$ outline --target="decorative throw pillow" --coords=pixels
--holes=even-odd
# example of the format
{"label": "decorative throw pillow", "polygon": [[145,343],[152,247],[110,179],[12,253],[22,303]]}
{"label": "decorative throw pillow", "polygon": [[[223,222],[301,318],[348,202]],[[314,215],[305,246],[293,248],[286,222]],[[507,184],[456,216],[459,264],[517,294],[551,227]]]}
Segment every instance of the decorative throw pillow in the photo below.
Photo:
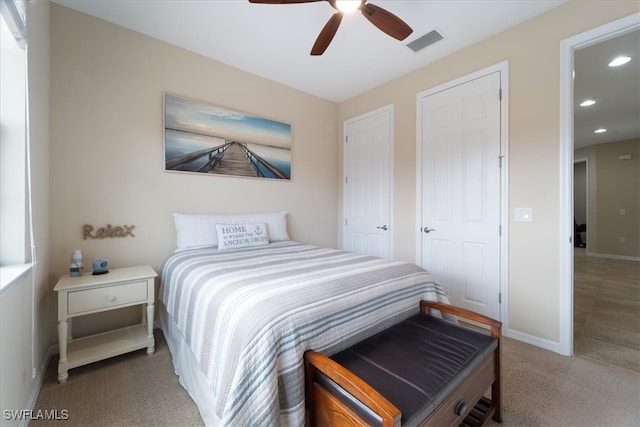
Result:
{"label": "decorative throw pillow", "polygon": [[283,241],[289,240],[286,221],[287,211],[280,212],[273,212],[249,214],[231,215],[210,215],[184,214],[174,213],[173,217],[176,230],[176,252],[189,249],[208,248],[214,247],[218,245],[218,239],[215,224],[239,224],[264,223],[267,225],[270,242]]}
{"label": "decorative throw pillow", "polygon": [[254,223],[250,224],[216,224],[216,228],[218,239],[218,250],[222,251],[226,250],[268,245],[269,241],[267,231],[267,227],[265,223]]}

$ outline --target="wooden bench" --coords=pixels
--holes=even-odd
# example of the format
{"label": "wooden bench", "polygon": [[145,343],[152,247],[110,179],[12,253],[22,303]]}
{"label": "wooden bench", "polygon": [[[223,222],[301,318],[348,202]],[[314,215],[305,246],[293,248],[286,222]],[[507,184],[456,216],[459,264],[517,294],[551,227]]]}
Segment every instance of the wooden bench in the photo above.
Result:
{"label": "wooden bench", "polygon": [[[491,417],[498,422],[502,422],[500,379],[500,352],[501,322],[461,308],[435,302],[421,301],[420,313],[354,345],[330,357],[310,350],[305,353],[306,385],[306,400],[309,424],[313,426],[456,426],[460,425],[481,426]],[[430,309],[445,313],[480,324],[484,328],[468,327],[430,315]]]}

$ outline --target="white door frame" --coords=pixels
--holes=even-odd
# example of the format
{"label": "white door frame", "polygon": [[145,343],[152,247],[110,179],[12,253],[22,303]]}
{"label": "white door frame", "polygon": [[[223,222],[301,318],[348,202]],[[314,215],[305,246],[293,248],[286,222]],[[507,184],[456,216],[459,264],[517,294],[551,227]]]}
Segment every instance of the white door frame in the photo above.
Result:
{"label": "white door frame", "polygon": [[345,219],[347,216],[346,193],[344,190],[344,177],[347,176],[347,170],[346,153],[347,147],[346,143],[347,133],[347,129],[350,124],[356,121],[376,115],[383,112],[389,112],[390,120],[390,126],[389,133],[391,139],[389,145],[389,255],[390,259],[394,258],[393,246],[394,236],[394,221],[393,217],[394,195],[394,159],[393,155],[394,151],[394,120],[394,104],[390,104],[376,109],[352,118],[343,121],[343,210],[342,224],[343,229],[341,247],[344,247],[345,238],[344,227]]}
{"label": "white door frame", "polygon": [[422,161],[422,98],[500,71],[500,80],[502,95],[500,117],[501,122],[500,137],[500,148],[502,159],[502,166],[500,172],[501,187],[500,192],[500,221],[501,225],[500,248],[500,291],[501,295],[500,314],[503,325],[503,334],[509,336],[504,332],[509,331],[508,324],[508,183],[508,138],[509,132],[508,128],[509,118],[509,62],[506,60],[427,90],[418,93],[416,97],[416,192],[416,240],[416,264],[421,265],[422,259],[421,230],[422,220],[421,203],[423,190],[422,185],[423,166]]}
{"label": "white door frame", "polygon": [[624,34],[640,28],[640,14],[639,12],[560,41],[560,130],[559,141],[560,151],[559,155],[560,177],[559,248],[560,261],[559,268],[559,353],[569,356],[573,354],[573,212],[573,95],[574,51]]}

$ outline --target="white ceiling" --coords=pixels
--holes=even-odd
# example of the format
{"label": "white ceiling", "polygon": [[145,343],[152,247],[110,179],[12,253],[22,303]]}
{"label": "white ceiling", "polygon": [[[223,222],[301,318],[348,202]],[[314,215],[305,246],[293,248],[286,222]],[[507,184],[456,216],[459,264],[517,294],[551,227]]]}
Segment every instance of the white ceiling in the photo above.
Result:
{"label": "white ceiling", "polygon": [[[345,17],[332,43],[322,56],[309,56],[313,43],[334,10],[327,2],[280,5],[251,4],[246,0],[51,0],[57,3],[153,37],[263,77],[332,101],[341,102],[412,71],[564,3],[564,0],[371,0],[373,4],[384,8],[407,22],[415,30],[406,40],[399,42],[380,31],[358,13]],[[635,33],[577,51],[575,55],[576,74],[575,93],[576,101],[595,96],[599,102],[588,110],[575,106],[575,147],[640,137],[639,101],[640,63],[640,41]],[[416,53],[405,45],[410,42],[435,29],[445,38]],[[614,52],[628,51],[633,60],[627,66],[614,70],[606,66]],[[598,135],[593,134],[594,126],[608,128],[609,132]]]}
{"label": "white ceiling", "polygon": [[[637,30],[576,51],[574,55],[575,78],[574,83],[574,140],[576,148],[603,143],[640,138],[640,31]],[[622,66],[613,68],[608,66],[609,61],[620,55],[632,57],[630,62]],[[596,104],[589,107],[580,107],[579,103],[589,98],[596,99]],[[606,133],[597,134],[593,132],[599,128],[608,129]]]}
{"label": "white ceiling", "polygon": [[[326,99],[338,102],[351,98],[383,83],[389,81],[564,3],[564,0],[375,0],[370,2],[398,16],[413,28],[413,33],[401,43],[378,30],[359,13],[345,16],[335,37],[323,56],[313,57],[308,55],[317,36],[335,10],[325,0],[314,3],[279,5],[252,4],[247,0],[125,0],[52,0],[57,3],[106,20],[286,85]],[[435,28],[446,38],[416,53],[405,45]]]}

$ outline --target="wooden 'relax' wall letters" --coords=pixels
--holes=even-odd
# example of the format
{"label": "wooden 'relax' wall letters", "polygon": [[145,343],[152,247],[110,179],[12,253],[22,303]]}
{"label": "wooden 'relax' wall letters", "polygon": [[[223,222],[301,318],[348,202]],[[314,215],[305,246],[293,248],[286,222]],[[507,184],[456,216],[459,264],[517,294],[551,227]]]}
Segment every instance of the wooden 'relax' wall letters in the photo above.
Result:
{"label": "wooden 'relax' wall letters", "polygon": [[135,225],[128,226],[128,225],[112,227],[110,223],[105,227],[100,227],[93,234],[94,226],[86,224],[83,227],[83,238],[85,241],[88,237],[93,239],[116,238],[124,238],[128,236],[135,237],[132,231],[135,227]]}

